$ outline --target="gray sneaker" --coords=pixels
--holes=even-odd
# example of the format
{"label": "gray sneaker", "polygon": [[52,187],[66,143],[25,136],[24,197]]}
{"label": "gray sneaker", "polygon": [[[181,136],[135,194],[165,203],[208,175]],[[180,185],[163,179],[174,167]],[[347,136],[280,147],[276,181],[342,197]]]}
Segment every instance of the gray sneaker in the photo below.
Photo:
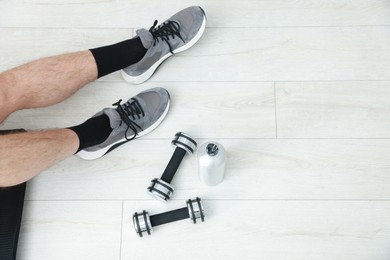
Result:
{"label": "gray sneaker", "polygon": [[156,27],[157,23],[157,19],[149,30],[143,29],[137,30],[136,33],[140,38],[143,45],[148,50],[143,58],[137,63],[126,68],[121,71],[124,79],[129,82],[135,84],[139,84],[149,79],[162,62],[172,55],[186,50],[195,44],[201,38],[206,26],[206,17],[202,8],[198,6],[193,6],[182,10],[171,17],[162,24]]}
{"label": "gray sneaker", "polygon": [[169,109],[170,101],[170,97],[168,91],[162,88],[154,88],[140,93],[127,101],[126,103],[120,104],[121,100],[114,104],[112,104],[118,108],[106,108],[94,115],[94,117],[106,114],[109,118],[111,126],[113,129],[110,135],[103,143],[87,148],[78,152],[77,155],[84,159],[89,160],[96,159],[101,157],[123,144],[136,138],[146,135],[156,128],[164,119]]}

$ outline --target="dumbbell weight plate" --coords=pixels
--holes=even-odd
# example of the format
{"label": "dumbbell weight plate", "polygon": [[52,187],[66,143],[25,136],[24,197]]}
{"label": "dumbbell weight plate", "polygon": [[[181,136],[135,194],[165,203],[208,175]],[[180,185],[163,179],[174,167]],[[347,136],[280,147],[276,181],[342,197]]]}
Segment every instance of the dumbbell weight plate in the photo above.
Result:
{"label": "dumbbell weight plate", "polygon": [[172,195],[174,191],[174,190],[173,186],[166,182],[160,179],[158,179],[156,178],[151,181],[150,185],[147,190],[149,191],[147,192],[155,198],[161,201],[165,201],[169,200]]}
{"label": "dumbbell weight plate", "polygon": [[145,210],[141,213],[134,213],[133,218],[133,223],[136,233],[141,237],[142,237],[144,232],[147,232],[148,235],[150,235],[152,231],[152,226],[150,220],[149,214]]}
{"label": "dumbbell weight plate", "polygon": [[201,219],[202,223],[203,222],[205,217],[203,203],[201,199],[197,197],[198,198],[191,200],[190,198],[187,202],[187,206],[190,218],[193,222],[195,225],[197,219]]}
{"label": "dumbbell weight plate", "polygon": [[183,149],[187,152],[188,155],[191,155],[195,150],[197,146],[197,144],[195,140],[193,140],[193,138],[187,134],[182,132],[179,132],[175,134],[174,138],[171,143],[172,143],[172,145],[179,147]]}

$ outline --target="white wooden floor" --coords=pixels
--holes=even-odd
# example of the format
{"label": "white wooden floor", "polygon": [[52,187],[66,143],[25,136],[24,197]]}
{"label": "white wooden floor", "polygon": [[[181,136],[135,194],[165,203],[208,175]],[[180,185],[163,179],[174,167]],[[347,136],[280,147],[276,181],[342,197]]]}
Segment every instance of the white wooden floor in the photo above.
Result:
{"label": "white wooden floor", "polygon": [[[87,86],[70,99],[53,107],[16,112],[2,125],[1,129],[24,127],[30,129],[66,127],[80,123],[102,108],[122,98],[126,99],[147,88],[161,86],[169,90],[172,97],[172,108],[163,124],[148,136],[123,146],[101,159],[92,162],[84,161],[75,156],[46,171],[29,183],[19,246],[19,260],[65,259],[102,260],[123,259],[351,259],[384,260],[390,258],[390,2],[386,0],[256,0],[194,1],[185,0],[147,1],[108,0],[0,0],[0,71],[40,57],[110,44],[133,36],[135,28],[150,27],[155,19],[164,20],[177,11],[190,5],[202,5],[208,16],[208,26],[203,37],[193,48],[165,62],[150,81],[138,86],[127,85],[117,72]],[[177,131],[189,132],[201,143],[216,139],[229,151],[225,182],[216,187],[206,187],[198,181],[195,156],[185,159],[174,181],[176,192],[172,201],[165,205],[151,199],[144,191],[152,178],[160,176],[172,152],[170,141]],[[131,216],[136,211],[147,209],[152,214],[183,206],[186,198],[203,197],[208,221],[198,226],[186,221],[156,228],[152,236],[141,239],[136,236],[131,223]]]}

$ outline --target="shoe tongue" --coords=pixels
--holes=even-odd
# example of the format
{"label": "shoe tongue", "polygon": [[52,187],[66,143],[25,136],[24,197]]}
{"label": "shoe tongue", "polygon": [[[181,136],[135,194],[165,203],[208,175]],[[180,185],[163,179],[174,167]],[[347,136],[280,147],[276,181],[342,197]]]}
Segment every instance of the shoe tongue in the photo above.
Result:
{"label": "shoe tongue", "polygon": [[[137,100],[137,101],[142,109],[143,109],[143,111],[145,115],[145,117],[149,116],[149,112],[148,112],[146,103],[143,98],[138,98],[140,97],[136,96],[132,98],[136,100]],[[140,112],[141,114],[141,111]]]}
{"label": "shoe tongue", "polygon": [[[104,110],[103,108],[103,113],[107,115],[109,117],[110,123],[111,128],[114,129],[121,125],[122,121],[120,115],[116,109],[112,108],[105,108]],[[134,97],[135,98],[136,98],[139,103],[141,107],[145,108],[146,106],[145,101],[142,99],[141,99]],[[148,111],[144,111],[145,115],[145,117],[149,117],[149,113]],[[141,114],[141,111],[139,111],[139,114]]]}
{"label": "shoe tongue", "polygon": [[153,42],[154,41],[153,36],[148,30],[144,29],[138,29],[136,32],[137,35],[139,36],[144,48],[147,49],[148,49],[152,46]]}
{"label": "shoe tongue", "polygon": [[110,123],[111,128],[114,129],[120,125],[122,120],[119,114],[116,110],[117,109],[109,108],[105,108],[104,110],[103,108],[103,113],[107,115],[109,117]]}

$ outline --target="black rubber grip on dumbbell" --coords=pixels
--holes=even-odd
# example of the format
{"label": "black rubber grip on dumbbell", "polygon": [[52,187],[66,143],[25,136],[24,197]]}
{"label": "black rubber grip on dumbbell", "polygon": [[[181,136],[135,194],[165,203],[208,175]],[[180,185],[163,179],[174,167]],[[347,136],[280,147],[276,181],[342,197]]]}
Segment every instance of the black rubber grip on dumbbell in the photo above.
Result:
{"label": "black rubber grip on dumbbell", "polygon": [[182,160],[186,153],[187,152],[183,149],[179,147],[177,147],[174,152],[167,166],[162,175],[161,180],[162,180],[170,184]]}
{"label": "black rubber grip on dumbbell", "polygon": [[150,220],[152,227],[180,220],[187,219],[191,216],[189,216],[188,208],[186,207],[184,208],[183,208],[167,212],[150,216]]}

